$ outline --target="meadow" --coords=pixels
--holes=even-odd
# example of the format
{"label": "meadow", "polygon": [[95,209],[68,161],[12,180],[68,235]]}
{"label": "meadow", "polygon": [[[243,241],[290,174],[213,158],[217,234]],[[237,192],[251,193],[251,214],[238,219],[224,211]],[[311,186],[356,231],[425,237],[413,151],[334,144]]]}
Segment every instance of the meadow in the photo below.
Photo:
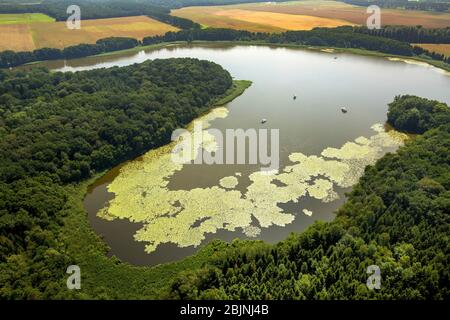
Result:
{"label": "meadow", "polygon": [[[55,48],[62,48],[83,43],[95,43],[98,39],[115,36],[118,37],[129,37],[141,39],[147,36],[162,35],[169,31],[177,31],[177,28],[150,18],[146,16],[132,16],[134,17],[110,18],[106,19],[86,20],[81,20],[81,29],[77,30],[71,30],[67,28],[65,22],[44,22],[9,24],[0,24],[0,51],[7,50],[14,50],[16,51],[29,50],[46,47]],[[24,17],[21,21],[25,21]]]}
{"label": "meadow", "polygon": [[24,14],[0,14],[0,25],[7,24],[24,24],[40,22],[53,22],[56,20],[55,19],[44,14],[38,13],[26,13]]}
{"label": "meadow", "polygon": [[[310,0],[312,1],[296,1],[277,3],[255,3],[226,6],[196,7],[189,7],[173,10],[171,15],[190,19],[205,26],[216,27],[225,27],[237,29],[245,29],[251,31],[263,31],[272,32],[290,30],[308,30],[318,26],[325,27],[332,27],[340,25],[358,25],[365,24],[368,16],[365,8],[334,1]],[[381,24],[386,25],[420,25],[430,28],[441,28],[450,26],[450,13],[440,13],[390,9],[382,9]]]}

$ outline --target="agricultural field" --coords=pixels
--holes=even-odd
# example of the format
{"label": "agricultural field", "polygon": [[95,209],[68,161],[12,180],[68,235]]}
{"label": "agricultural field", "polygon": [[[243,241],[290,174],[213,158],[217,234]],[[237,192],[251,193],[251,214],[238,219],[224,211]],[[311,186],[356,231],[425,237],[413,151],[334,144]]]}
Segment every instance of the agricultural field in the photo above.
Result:
{"label": "agricultural field", "polygon": [[25,14],[0,14],[0,25],[9,24],[26,24],[40,22],[53,22],[56,20],[55,19],[44,14],[38,13],[27,13]]}
{"label": "agricultural field", "polygon": [[0,25],[0,51],[5,50],[31,50],[44,47],[61,48],[82,43],[95,43],[98,39],[115,36],[132,37],[138,39],[148,36],[164,34],[169,31],[175,31],[179,29],[145,16],[137,16],[135,17],[129,17],[91,20],[82,20],[80,30],[71,30],[67,28],[65,22],[43,22]]}
{"label": "agricultural field", "polygon": [[[246,29],[252,31],[260,31],[307,30],[317,26],[330,27],[341,25],[356,25],[365,24],[368,16],[365,8],[334,1],[326,1],[312,0],[310,1],[295,1],[279,3],[255,3],[226,6],[198,7],[190,7],[173,10],[173,15],[193,20],[205,26],[218,27],[225,27],[237,29]],[[382,9],[381,21],[383,25],[420,25],[430,28],[440,28],[450,26],[450,13],[442,13],[389,9]]]}
{"label": "agricultural field", "polygon": [[224,28],[241,29],[257,32],[279,32],[287,30],[310,30],[316,27],[335,27],[345,25],[354,25],[351,22],[339,19],[320,17],[309,15],[295,14],[276,12],[257,10],[246,8],[251,5],[235,5],[233,6],[193,7],[189,7],[171,11],[173,15],[184,18],[190,19],[204,26]]}
{"label": "agricultural field", "polygon": [[35,46],[33,41],[31,32],[29,24],[20,24],[12,25],[6,24],[4,25],[0,25],[0,51],[6,50],[23,51],[29,51],[35,49]]}
{"label": "agricultural field", "polygon": [[413,44],[413,45],[421,47],[431,52],[435,52],[440,54],[444,54],[446,57],[450,57],[450,44]]}

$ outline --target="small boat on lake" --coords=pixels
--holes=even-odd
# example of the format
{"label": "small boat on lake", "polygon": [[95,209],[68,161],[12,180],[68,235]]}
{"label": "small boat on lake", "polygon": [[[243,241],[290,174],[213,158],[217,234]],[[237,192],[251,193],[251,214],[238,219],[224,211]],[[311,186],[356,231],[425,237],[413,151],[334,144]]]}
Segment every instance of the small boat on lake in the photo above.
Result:
{"label": "small boat on lake", "polygon": [[342,107],[341,109],[342,113],[347,113],[348,111],[346,107]]}
{"label": "small boat on lake", "polygon": [[295,94],[293,97],[293,100],[296,100],[297,98],[297,96]]}
{"label": "small boat on lake", "polygon": [[267,122],[267,118],[266,120],[265,118],[261,120],[261,124],[262,122],[263,124]]}

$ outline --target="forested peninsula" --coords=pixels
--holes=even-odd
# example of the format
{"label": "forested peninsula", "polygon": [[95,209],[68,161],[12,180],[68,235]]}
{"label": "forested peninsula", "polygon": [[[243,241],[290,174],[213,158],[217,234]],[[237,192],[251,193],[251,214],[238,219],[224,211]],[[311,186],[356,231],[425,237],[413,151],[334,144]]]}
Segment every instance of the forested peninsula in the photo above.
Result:
{"label": "forested peninsula", "polygon": [[[149,61],[138,65],[73,73],[52,73],[45,69],[35,69],[30,72],[16,71],[0,71],[0,299],[33,299],[67,297],[68,293],[64,279],[66,267],[78,261],[66,251],[72,240],[63,240],[62,228],[75,209],[70,207],[70,186],[86,180],[104,170],[169,142],[173,131],[184,126],[210,108],[226,94],[233,84],[230,74],[215,63],[186,58]],[[72,231],[81,230],[79,224]],[[82,221],[88,221],[83,214]]]}

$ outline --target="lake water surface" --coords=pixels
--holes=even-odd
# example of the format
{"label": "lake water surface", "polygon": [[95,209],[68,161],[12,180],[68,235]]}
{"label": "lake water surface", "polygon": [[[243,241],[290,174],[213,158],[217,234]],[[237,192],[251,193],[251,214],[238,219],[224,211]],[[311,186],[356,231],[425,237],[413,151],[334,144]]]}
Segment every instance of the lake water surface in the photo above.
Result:
{"label": "lake water surface", "polygon": [[[326,148],[340,148],[347,142],[362,136],[369,138],[377,133],[370,127],[377,123],[385,124],[387,105],[398,94],[413,94],[450,103],[450,77],[448,73],[432,67],[372,57],[311,51],[289,48],[275,48],[260,46],[184,46],[165,48],[152,51],[101,57],[87,58],[64,62],[47,62],[47,67],[62,71],[74,71],[105,67],[130,65],[150,59],[180,57],[191,57],[213,61],[227,69],[235,79],[251,80],[253,84],[245,93],[227,106],[229,113],[227,117],[211,121],[211,127],[221,130],[259,128],[280,129],[280,169],[293,164],[288,157],[295,152],[309,156],[318,155]],[[119,173],[120,168],[115,168],[91,187],[84,202],[93,229],[102,236],[111,248],[110,254],[136,265],[153,265],[177,260],[194,253],[199,247],[189,246],[183,249],[172,243],[161,243],[150,253],[144,252],[146,242],[138,242],[133,238],[136,232],[143,227],[143,223],[133,223],[126,219],[104,220],[96,215],[115,195],[108,192],[107,187]],[[350,188],[335,187],[339,199],[327,203],[309,196],[302,196],[297,203],[291,202],[279,204],[280,208],[295,215],[295,219],[289,225],[264,227],[256,238],[272,243],[285,239],[290,232],[300,232],[317,220],[330,221],[334,218],[334,212],[345,200],[345,194]],[[171,176],[167,188],[171,190],[188,190],[217,186],[220,179],[240,173],[236,189],[244,193],[251,184],[249,175],[258,170],[259,166],[249,165],[187,165]],[[235,238],[248,239],[241,229],[230,231],[219,229],[214,232],[206,233],[202,245],[216,238],[229,241]],[[303,214],[303,208],[314,213],[310,216]],[[339,109],[344,106],[349,110],[345,115]],[[260,123],[263,118],[269,120],[264,124]],[[395,150],[386,147],[385,152]],[[251,225],[259,225],[256,220]]]}

